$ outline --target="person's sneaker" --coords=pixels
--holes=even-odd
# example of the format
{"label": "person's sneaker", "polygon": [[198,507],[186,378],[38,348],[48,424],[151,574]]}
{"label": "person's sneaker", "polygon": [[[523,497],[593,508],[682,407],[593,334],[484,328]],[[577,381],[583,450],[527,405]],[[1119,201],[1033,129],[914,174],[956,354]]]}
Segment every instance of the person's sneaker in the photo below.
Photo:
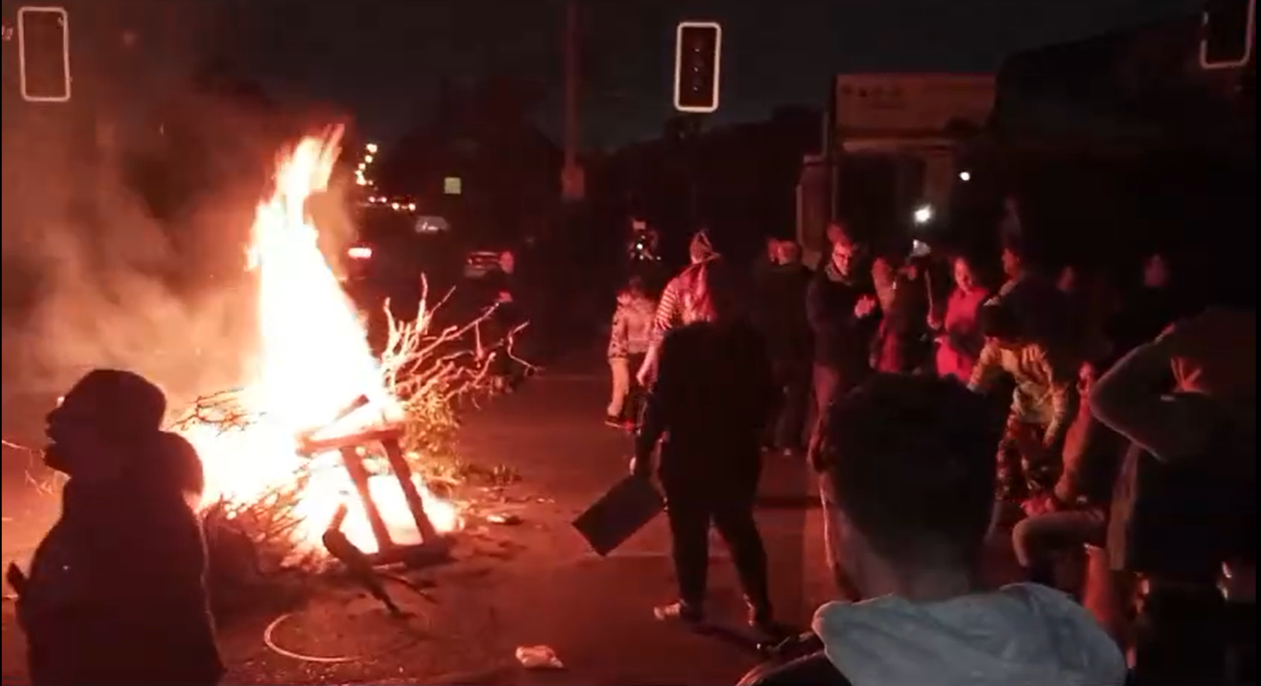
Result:
{"label": "person's sneaker", "polygon": [[659,621],[678,621],[691,626],[699,626],[703,624],[705,619],[703,610],[691,604],[680,601],[654,608],[654,616]]}
{"label": "person's sneaker", "polygon": [[606,426],[613,428],[623,428],[623,423],[617,416],[611,415],[607,415],[604,421]]}
{"label": "person's sneaker", "polygon": [[764,637],[773,641],[779,641],[789,636],[793,632],[784,625],[775,621],[770,609],[761,609],[750,606],[748,612],[747,623],[750,628],[764,635]]}

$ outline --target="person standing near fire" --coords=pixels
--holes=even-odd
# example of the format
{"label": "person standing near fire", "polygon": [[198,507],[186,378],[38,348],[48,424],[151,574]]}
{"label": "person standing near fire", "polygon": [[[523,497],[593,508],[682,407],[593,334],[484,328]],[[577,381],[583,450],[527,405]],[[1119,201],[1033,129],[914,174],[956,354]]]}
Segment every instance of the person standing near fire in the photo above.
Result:
{"label": "person standing near fire", "polygon": [[633,475],[647,479],[653,474],[653,456],[660,444],[658,475],[665,494],[678,589],[677,601],[653,610],[659,620],[677,620],[695,626],[704,623],[707,585],[709,532],[711,522],[726,542],[748,604],[750,625],[774,637],[779,631],[772,618],[766,553],[753,513],[761,467],[760,438],[778,395],[765,342],[744,314],[733,272],[723,260],[710,260],[696,266],[689,288],[679,293],[682,306],[693,315],[690,322],[670,331],[661,345],[656,379],[648,398],[631,468]]}
{"label": "person standing near fire", "polygon": [[18,596],[17,617],[27,637],[30,678],[33,685],[206,685],[218,683],[224,671],[219,655],[204,582],[206,555],[200,524],[187,499],[202,483],[196,451],[180,437],[158,431],[167,406],[161,389],[136,374],[115,370],[94,370],[81,379],[48,416],[46,465],[70,477],[62,491],[62,514],[36,550],[28,576],[12,565],[7,576]]}
{"label": "person standing near fire", "polygon": [[799,245],[790,240],[770,239],[769,244],[769,261],[755,270],[753,296],[754,308],[753,319],[768,345],[778,386],[782,389],[782,396],[764,439],[768,448],[780,451],[783,455],[800,455],[805,445],[804,431],[809,407],[811,335],[805,305],[805,296],[812,274],[801,262]]}
{"label": "person standing near fire", "polygon": [[[815,403],[813,423],[807,449],[807,459],[814,473],[819,475],[820,500],[825,499],[823,475],[827,469],[821,449],[828,410],[833,401],[860,385],[871,375],[870,354],[873,339],[879,327],[879,305],[869,269],[861,267],[864,249],[845,225],[838,222],[828,226],[827,235],[832,247],[827,262],[817,270],[808,287],[806,295],[807,318],[814,335],[813,387]],[[836,538],[826,517],[824,523],[824,539],[829,561],[839,559],[834,548]],[[849,595],[855,595],[851,584],[847,584],[845,571],[832,565],[833,576]]]}
{"label": "person standing near fire", "polygon": [[657,307],[650,346],[636,375],[637,382],[644,387],[650,385],[655,374],[661,344],[668,332],[675,327],[695,320],[697,313],[689,310],[686,306],[684,295],[700,287],[698,281],[703,265],[713,260],[722,259],[710,240],[707,229],[701,229],[694,234],[689,245],[690,265],[668,283],[663,291]]}
{"label": "person standing near fire", "polygon": [[493,298],[492,306],[494,310],[490,319],[494,348],[488,353],[494,357],[490,363],[497,391],[511,391],[524,379],[526,368],[517,357],[524,337],[520,335],[528,321],[517,265],[516,254],[509,249],[500,254],[497,270],[488,275],[488,289]]}
{"label": "person standing near fire", "polygon": [[629,280],[626,288],[618,294],[617,305],[613,318],[608,347],[608,356],[612,377],[612,396],[606,411],[606,424],[618,428],[634,428],[638,422],[642,389],[638,383],[632,383],[631,370],[641,366],[649,347],[657,304],[647,294],[642,280],[636,276]]}

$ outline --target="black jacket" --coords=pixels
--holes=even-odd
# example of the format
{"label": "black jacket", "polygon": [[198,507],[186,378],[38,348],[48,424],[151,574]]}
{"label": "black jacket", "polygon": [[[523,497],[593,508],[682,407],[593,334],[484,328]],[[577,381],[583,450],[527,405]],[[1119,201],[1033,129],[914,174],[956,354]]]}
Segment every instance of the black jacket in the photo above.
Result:
{"label": "black jacket", "polygon": [[663,436],[660,470],[664,479],[669,474],[696,473],[732,473],[758,467],[760,438],[778,395],[764,341],[756,329],[746,322],[721,323],[697,322],[672,330],[662,343],[657,377],[649,396],[637,442],[637,456],[648,456]]}
{"label": "black jacket", "polygon": [[206,559],[199,521],[178,491],[133,479],[102,485],[83,485],[72,478],[63,489],[63,514],[39,546],[33,559],[29,583],[18,600],[18,616],[27,636],[32,684],[183,685],[215,684],[223,673],[203,581]]}
{"label": "black jacket", "polygon": [[754,318],[756,325],[765,337],[771,357],[778,361],[793,360],[808,354],[810,347],[810,323],[807,315],[806,296],[811,279],[811,272],[800,263],[783,265],[769,265],[755,274],[755,298]]}
{"label": "black jacket", "polygon": [[814,334],[815,362],[845,372],[856,372],[868,368],[872,340],[879,326],[879,320],[875,313],[864,318],[856,317],[854,311],[856,305],[863,296],[875,297],[874,288],[866,271],[856,270],[844,279],[830,273],[830,269],[825,264],[817,270],[808,287],[806,302],[808,319]]}

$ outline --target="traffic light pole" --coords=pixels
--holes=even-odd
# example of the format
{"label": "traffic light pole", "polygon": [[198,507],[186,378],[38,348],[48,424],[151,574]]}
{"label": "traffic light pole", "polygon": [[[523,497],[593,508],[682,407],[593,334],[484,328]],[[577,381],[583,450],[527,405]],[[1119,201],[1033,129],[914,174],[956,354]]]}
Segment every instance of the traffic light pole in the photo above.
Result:
{"label": "traffic light pole", "polygon": [[720,23],[709,21],[682,21],[676,28],[674,79],[674,108],[684,116],[684,144],[687,157],[688,219],[692,227],[696,228],[699,222],[700,135],[703,128],[704,116],[717,110],[719,102],[722,29]]}
{"label": "traffic light pole", "polygon": [[705,114],[687,114],[686,119],[686,149],[688,157],[688,218],[690,230],[698,230],[701,222],[699,197],[701,172],[700,157],[700,136],[703,129]]}
{"label": "traffic light pole", "polygon": [[562,196],[567,201],[577,201],[582,199],[585,194],[585,186],[582,169],[578,160],[578,149],[580,144],[579,65],[580,58],[579,41],[579,15],[578,0],[568,0],[566,4],[565,49],[565,111],[564,134],[564,159],[562,173]]}

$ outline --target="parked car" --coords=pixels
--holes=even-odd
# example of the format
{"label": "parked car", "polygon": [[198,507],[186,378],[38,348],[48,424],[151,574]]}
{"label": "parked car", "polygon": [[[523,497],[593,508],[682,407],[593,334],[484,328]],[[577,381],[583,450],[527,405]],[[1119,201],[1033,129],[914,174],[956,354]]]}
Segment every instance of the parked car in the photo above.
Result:
{"label": "parked car", "polygon": [[474,250],[467,254],[462,275],[467,279],[481,279],[499,269],[501,251],[493,250]]}

